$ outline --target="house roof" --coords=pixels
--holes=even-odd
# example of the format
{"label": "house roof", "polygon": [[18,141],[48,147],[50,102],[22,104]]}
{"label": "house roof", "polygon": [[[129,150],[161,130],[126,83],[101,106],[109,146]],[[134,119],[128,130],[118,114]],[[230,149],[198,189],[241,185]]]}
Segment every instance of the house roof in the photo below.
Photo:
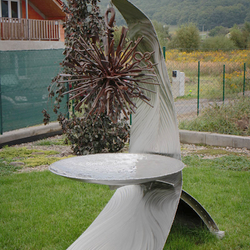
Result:
{"label": "house roof", "polygon": [[62,9],[63,2],[60,0],[42,0],[44,1],[38,0],[28,0],[31,2],[48,18],[55,18],[62,19],[66,16]]}

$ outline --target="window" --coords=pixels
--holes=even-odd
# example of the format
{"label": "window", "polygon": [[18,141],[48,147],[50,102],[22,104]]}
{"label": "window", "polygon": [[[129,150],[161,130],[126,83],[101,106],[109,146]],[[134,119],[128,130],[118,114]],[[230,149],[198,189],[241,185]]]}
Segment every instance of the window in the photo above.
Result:
{"label": "window", "polygon": [[11,6],[12,18],[18,18],[18,2],[11,1]]}
{"label": "window", "polygon": [[2,1],[2,5],[1,3],[2,7],[2,17],[9,17],[8,5],[8,1]]}
{"label": "window", "polygon": [[0,17],[18,18],[20,17],[20,0],[1,0],[0,11]]}

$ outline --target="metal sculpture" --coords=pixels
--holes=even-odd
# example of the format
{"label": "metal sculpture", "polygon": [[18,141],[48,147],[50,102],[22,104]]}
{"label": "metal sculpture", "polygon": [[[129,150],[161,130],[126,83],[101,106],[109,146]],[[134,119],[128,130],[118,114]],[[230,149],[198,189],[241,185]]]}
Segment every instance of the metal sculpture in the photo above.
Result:
{"label": "metal sculpture", "polygon": [[[104,38],[104,51],[100,44],[96,45],[97,38],[91,41],[86,41],[81,37],[75,41],[72,50],[75,52],[74,59],[71,54],[67,55],[71,62],[65,62],[64,65],[70,68],[74,73],[72,74],[60,74],[56,82],[60,84],[67,82],[74,82],[74,88],[61,94],[64,95],[71,94],[70,100],[78,100],[74,110],[79,110],[83,104],[92,104],[88,115],[95,114],[105,113],[110,117],[113,122],[117,122],[121,110],[126,118],[129,119],[128,114],[135,113],[136,105],[133,99],[138,98],[152,107],[153,106],[149,103],[150,99],[145,95],[145,91],[156,93],[146,87],[142,87],[140,83],[157,85],[159,84],[154,80],[155,76],[152,62],[150,61],[151,55],[155,52],[146,52],[142,53],[135,50],[144,37],[140,37],[134,42],[130,41],[125,48],[125,43],[127,30],[124,26],[122,29],[120,40],[116,49],[114,43],[114,27],[115,13],[114,8],[110,7],[105,14],[105,24],[106,30]],[[109,20],[109,14],[112,14]],[[63,76],[64,80],[60,80]]]}
{"label": "metal sculpture", "polygon": [[106,206],[96,219],[90,226],[67,250],[91,250],[95,249],[106,250],[146,250],[144,249],[154,250],[163,249],[166,239],[171,228],[179,201],[182,187],[181,172],[184,166],[182,162],[176,159],[169,157],[151,154],[97,154],[93,155],[83,156],[62,160],[51,165],[50,170],[54,173],[69,178],[85,182],[109,185],[114,186],[118,189]]}
{"label": "metal sculpture", "polygon": [[[151,104],[154,108],[150,107],[145,100],[143,93],[135,104],[124,97],[123,101],[130,103],[130,111],[136,105],[137,110],[133,117],[133,122],[130,141],[130,154],[99,154],[72,158],[54,163],[49,169],[54,173],[72,179],[88,182],[114,186],[117,190],[109,202],[90,227],[67,249],[72,250],[91,250],[95,249],[102,250],[159,250],[163,249],[177,211],[179,201],[192,209],[204,222],[211,232],[223,237],[223,232],[219,231],[218,227],[203,207],[191,196],[182,189],[182,169],[184,165],[181,161],[179,137],[176,115],[174,109],[174,104],[165,63],[153,25],[143,13],[127,0],[113,0],[112,2],[122,14],[128,25],[130,38],[137,41],[140,36],[144,39],[135,45],[139,51],[134,54],[139,56],[140,65],[134,74],[140,74],[140,69],[152,69],[158,78],[150,79],[150,84],[140,80],[140,90],[136,90],[136,95],[147,87],[147,99],[151,99]],[[114,117],[111,109],[115,107],[108,101],[111,93],[118,98],[117,102],[122,106],[119,101],[120,89],[129,90],[131,86],[138,88],[133,79],[133,72],[127,72],[124,77],[121,73],[117,73],[118,88],[109,92],[109,87],[98,94],[99,99],[104,93],[106,101],[98,106],[96,101],[95,107],[100,112],[102,105],[110,106],[106,111]],[[129,56],[122,61],[120,56],[116,61],[125,63]],[[92,45],[81,41],[85,48]],[[138,56],[134,56],[135,66],[139,65],[136,60]],[[112,51],[112,41],[110,47],[105,51]],[[115,57],[111,56],[104,61],[109,61]],[[99,68],[106,67],[104,62]],[[129,73],[132,73],[132,77],[128,79]],[[133,66],[128,66],[127,69],[133,69]],[[154,51],[154,53],[147,54],[148,51]],[[91,48],[98,54],[97,49]],[[109,84],[111,79],[106,79]],[[140,60],[143,57],[146,61]],[[109,21],[108,26],[112,26]]]}

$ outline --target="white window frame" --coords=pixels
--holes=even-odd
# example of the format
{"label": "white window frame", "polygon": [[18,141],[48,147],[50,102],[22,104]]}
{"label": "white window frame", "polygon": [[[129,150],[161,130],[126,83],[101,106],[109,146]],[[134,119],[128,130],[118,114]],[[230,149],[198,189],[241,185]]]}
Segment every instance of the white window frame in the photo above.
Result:
{"label": "white window frame", "polygon": [[[21,18],[21,7],[20,0],[4,0],[7,1],[8,2],[8,6],[9,14],[8,12],[9,16],[7,17],[12,18],[11,3],[12,2],[17,2],[18,8],[18,18]],[[0,0],[0,17],[2,17],[2,2],[3,0]]]}

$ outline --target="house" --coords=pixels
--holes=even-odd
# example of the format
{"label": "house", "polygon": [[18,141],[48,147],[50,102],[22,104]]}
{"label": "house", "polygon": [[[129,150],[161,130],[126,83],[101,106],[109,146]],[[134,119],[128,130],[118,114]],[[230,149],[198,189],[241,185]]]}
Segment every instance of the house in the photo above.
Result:
{"label": "house", "polygon": [[[0,50],[15,50],[15,48],[21,49],[32,48],[36,49],[41,48],[41,49],[48,48],[63,48],[64,38],[64,30],[62,26],[66,16],[62,9],[63,2],[60,0],[0,0]],[[49,42],[51,43],[44,43]]]}

